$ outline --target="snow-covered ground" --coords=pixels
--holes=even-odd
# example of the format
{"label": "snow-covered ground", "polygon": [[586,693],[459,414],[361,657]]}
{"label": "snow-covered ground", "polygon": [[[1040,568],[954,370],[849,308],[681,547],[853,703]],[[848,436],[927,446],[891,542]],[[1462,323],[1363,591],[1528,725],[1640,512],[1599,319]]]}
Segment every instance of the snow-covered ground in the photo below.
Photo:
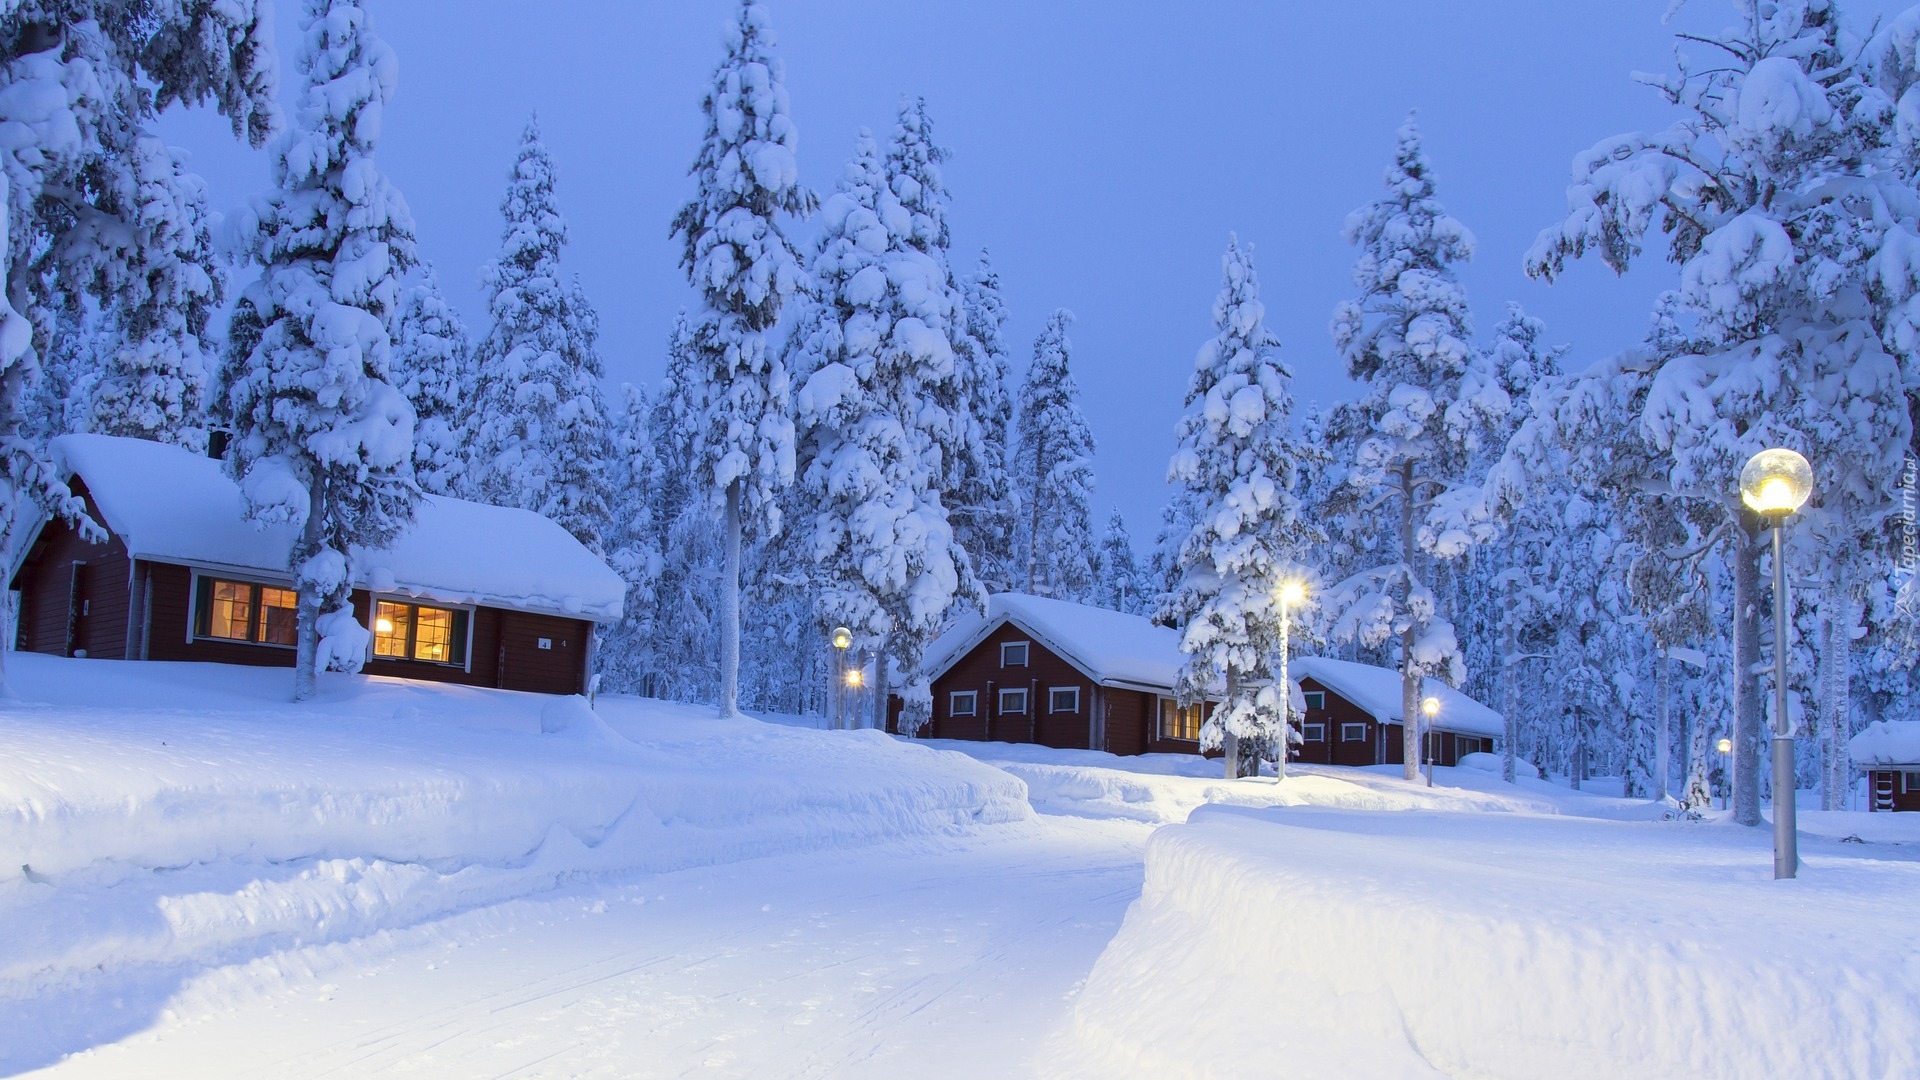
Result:
{"label": "snow-covered ground", "polygon": [[24,867],[0,882],[0,1072],[72,1077],[559,1076],[839,1077],[1409,1075],[1902,1075],[1920,1041],[1919,815],[1803,814],[1807,870],[1797,883],[1770,882],[1766,831],[1666,819],[1662,807],[1469,769],[1440,769],[1432,789],[1385,770],[1297,768],[1287,782],[1218,780],[1218,762],[969,743],[909,744],[872,733],[814,731],[804,719],[720,722],[703,708],[604,697],[594,713],[567,699],[339,676],[311,706],[287,705],[287,671],[10,657],[19,702],[0,706],[0,865]]}

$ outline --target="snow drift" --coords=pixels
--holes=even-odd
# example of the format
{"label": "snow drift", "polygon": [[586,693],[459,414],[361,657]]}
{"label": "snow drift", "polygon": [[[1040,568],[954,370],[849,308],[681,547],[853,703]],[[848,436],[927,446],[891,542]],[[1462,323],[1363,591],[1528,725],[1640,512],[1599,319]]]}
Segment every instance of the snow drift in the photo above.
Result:
{"label": "snow drift", "polygon": [[1920,892],[1920,863],[1811,856],[1799,881],[1773,882],[1763,831],[1694,824],[1601,822],[1529,816],[1208,807],[1156,833],[1149,846],[1143,895],[1102,957],[1043,1063],[1043,1074],[1064,1077],[1474,1076],[1485,1078],[1672,1076],[1882,1077],[1920,1075],[1920,934],[1909,904],[1888,899]]}

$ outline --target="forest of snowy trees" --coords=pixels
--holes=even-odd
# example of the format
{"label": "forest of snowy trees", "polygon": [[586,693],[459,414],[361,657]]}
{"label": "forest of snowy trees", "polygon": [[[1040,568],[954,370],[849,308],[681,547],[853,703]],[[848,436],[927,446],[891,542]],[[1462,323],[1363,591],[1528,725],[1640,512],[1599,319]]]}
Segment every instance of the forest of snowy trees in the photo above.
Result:
{"label": "forest of snowy trees", "polygon": [[[1664,258],[1668,283],[1632,349],[1587,356],[1514,304],[1469,301],[1459,269],[1476,255],[1472,230],[1449,214],[1414,118],[1381,139],[1384,187],[1354,194],[1352,296],[1331,313],[1331,343],[1290,343],[1289,356],[1330,346],[1358,387],[1351,400],[1306,408],[1265,318],[1251,244],[1227,240],[1211,338],[1199,344],[1178,429],[1167,432],[1169,497],[1154,538],[1137,546],[1117,511],[1096,505],[1092,432],[1079,404],[1071,311],[1052,311],[1030,350],[1008,339],[1002,284],[987,252],[954,249],[956,210],[930,103],[909,93],[881,134],[860,131],[830,192],[800,185],[795,127],[768,7],[743,0],[705,94],[685,206],[669,221],[690,290],[682,316],[659,336],[666,375],[653,387],[605,385],[595,306],[566,267],[565,173],[530,116],[512,162],[501,161],[500,248],[483,273],[488,310],[461,315],[445,300],[404,198],[377,168],[380,118],[400,71],[361,0],[302,0],[303,46],[283,72],[262,0],[56,0],[0,6],[0,175],[7,270],[0,328],[0,507],[8,544],[41,511],[83,519],[46,456],[52,435],[91,430],[205,448],[214,431],[257,519],[299,524],[300,694],[320,669],[357,667],[365,636],[345,605],[347,548],[397,536],[423,492],[526,508],[552,517],[629,584],[625,617],[597,645],[603,689],[760,710],[821,711],[832,627],[846,625],[910,731],[929,715],[921,652],[956,616],[1009,589],[1149,616],[1183,631],[1182,693],[1222,699],[1202,737],[1237,760],[1271,755],[1286,694],[1273,687],[1281,579],[1310,583],[1291,647],[1399,670],[1411,716],[1422,677],[1437,676],[1507,713],[1509,766],[1570,778],[1622,775],[1630,792],[1700,804],[1732,768],[1736,817],[1758,820],[1771,635],[1791,634],[1790,707],[1802,736],[1799,781],[1835,807],[1849,781],[1844,741],[1872,719],[1914,715],[1914,406],[1920,402],[1920,8],[1859,33],[1830,0],[1744,1],[1740,21],[1650,87],[1681,118],[1664,131],[1603,137],[1575,162],[1564,220],[1550,223],[1526,257],[1529,274],[1551,282],[1584,257],[1618,272]],[[175,104],[217,107],[247,144],[271,151],[274,186],[221,224],[183,158],[152,134],[160,111]],[[1765,446],[1793,447],[1815,464],[1816,494],[1789,537],[1792,626],[1772,627],[1765,532],[1737,495],[1741,463]]]}

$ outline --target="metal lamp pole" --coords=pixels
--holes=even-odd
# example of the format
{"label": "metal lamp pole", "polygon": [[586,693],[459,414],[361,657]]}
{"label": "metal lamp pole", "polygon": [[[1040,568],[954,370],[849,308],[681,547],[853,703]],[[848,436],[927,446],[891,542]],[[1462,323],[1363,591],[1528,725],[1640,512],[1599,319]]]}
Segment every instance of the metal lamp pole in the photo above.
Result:
{"label": "metal lamp pole", "polygon": [[829,727],[835,731],[847,727],[847,693],[844,685],[847,654],[852,642],[851,629],[840,625],[831,632],[830,641],[835,654],[834,670],[830,677],[829,698]]}
{"label": "metal lamp pole", "polygon": [[1439,699],[1435,696],[1427,696],[1422,703],[1422,711],[1425,717],[1425,725],[1419,741],[1421,756],[1425,759],[1426,769],[1426,784],[1430,789],[1433,785],[1433,756],[1431,744],[1433,737],[1432,723],[1440,708]]}
{"label": "metal lamp pole", "polygon": [[1280,617],[1279,667],[1280,721],[1276,735],[1275,756],[1276,784],[1285,779],[1290,739],[1291,699],[1291,685],[1289,677],[1290,641],[1290,607],[1305,599],[1305,584],[1297,580],[1282,581],[1276,592]]}
{"label": "metal lamp pole", "polygon": [[1783,538],[1786,522],[1810,497],[1813,479],[1811,467],[1803,456],[1789,449],[1774,448],[1757,452],[1742,469],[1740,478],[1742,501],[1770,524],[1773,535],[1775,713],[1772,737],[1774,828],[1774,878],[1789,879],[1797,875],[1797,814],[1793,751],[1794,729],[1787,710],[1786,661],[1789,626]]}

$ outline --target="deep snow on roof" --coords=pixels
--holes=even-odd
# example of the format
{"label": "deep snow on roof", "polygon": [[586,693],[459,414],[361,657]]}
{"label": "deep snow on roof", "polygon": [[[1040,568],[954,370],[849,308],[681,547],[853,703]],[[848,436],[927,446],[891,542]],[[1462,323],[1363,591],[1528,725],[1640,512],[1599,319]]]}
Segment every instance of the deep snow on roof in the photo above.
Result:
{"label": "deep snow on roof", "polygon": [[1898,721],[1880,720],[1868,725],[1850,739],[1848,745],[1850,756],[1855,764],[1864,767],[1887,765],[1920,765],[1920,721]]}
{"label": "deep snow on roof", "polygon": [[[404,594],[449,603],[473,603],[599,619],[618,618],[626,586],[616,573],[556,523],[533,512],[429,495],[422,497],[413,526],[389,548],[351,551],[353,583],[375,592]],[[55,459],[66,471],[82,479],[109,527],[133,557],[285,575],[296,530],[286,525],[259,526],[246,519],[243,494],[218,461],[176,447],[130,438],[80,434],[60,436],[51,443]]]}
{"label": "deep snow on roof", "polygon": [[[1396,671],[1372,665],[1321,657],[1296,657],[1291,662],[1290,676],[1295,679],[1312,678],[1383,723],[1403,723],[1401,674]],[[1448,686],[1439,679],[1428,677],[1423,680],[1422,697],[1437,697],[1440,704],[1433,723],[1434,728],[1477,736],[1496,737],[1503,735],[1505,724],[1501,714]]]}
{"label": "deep snow on roof", "polygon": [[937,674],[975,645],[1002,619],[1009,619],[1033,635],[1043,646],[1082,668],[1100,684],[1119,683],[1171,689],[1184,659],[1178,631],[1156,625],[1144,617],[1028,594],[1002,593],[989,596],[986,617],[969,612],[930,645],[923,660],[923,670]]}

